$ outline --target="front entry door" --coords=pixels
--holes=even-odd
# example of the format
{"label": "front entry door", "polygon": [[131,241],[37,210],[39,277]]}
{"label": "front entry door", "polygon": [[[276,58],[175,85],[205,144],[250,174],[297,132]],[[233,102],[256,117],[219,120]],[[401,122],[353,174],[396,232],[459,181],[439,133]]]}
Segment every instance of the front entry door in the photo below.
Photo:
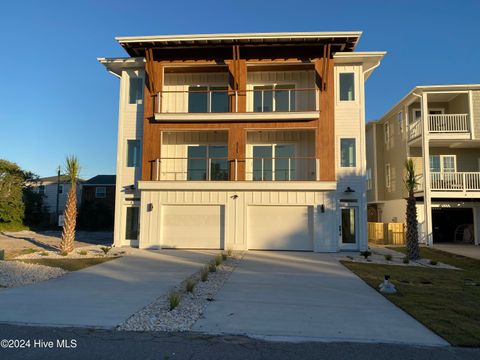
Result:
{"label": "front entry door", "polygon": [[340,215],[339,236],[340,245],[341,249],[349,250],[349,249],[353,250],[358,248],[358,207],[354,206],[342,206],[340,210],[341,211]]}

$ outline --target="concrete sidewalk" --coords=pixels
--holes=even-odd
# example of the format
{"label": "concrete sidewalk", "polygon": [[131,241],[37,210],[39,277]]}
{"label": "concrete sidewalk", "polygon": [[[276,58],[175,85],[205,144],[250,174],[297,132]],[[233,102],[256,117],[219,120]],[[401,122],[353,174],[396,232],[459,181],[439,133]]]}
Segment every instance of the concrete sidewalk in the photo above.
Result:
{"label": "concrete sidewalk", "polygon": [[214,334],[230,334],[245,335],[262,339],[296,341],[340,341],[394,343],[403,343],[434,346],[448,345],[449,344],[379,294],[341,264],[331,255],[327,254],[292,252],[268,252],[248,252],[244,259],[217,295],[215,301],[209,304],[203,317],[194,326],[193,330]]}
{"label": "concrete sidewalk", "polygon": [[459,244],[449,243],[443,244],[439,243],[433,245],[432,248],[435,249],[467,257],[475,259],[480,261],[480,246],[471,244]]}
{"label": "concrete sidewalk", "polygon": [[189,251],[175,250],[149,251],[132,249],[130,255],[78,271],[69,273],[63,277],[23,287],[0,290],[0,322],[8,322],[20,324],[34,324],[38,325],[113,328],[121,323],[131,315],[145,306],[193,273],[197,271],[213,257],[214,251]]}

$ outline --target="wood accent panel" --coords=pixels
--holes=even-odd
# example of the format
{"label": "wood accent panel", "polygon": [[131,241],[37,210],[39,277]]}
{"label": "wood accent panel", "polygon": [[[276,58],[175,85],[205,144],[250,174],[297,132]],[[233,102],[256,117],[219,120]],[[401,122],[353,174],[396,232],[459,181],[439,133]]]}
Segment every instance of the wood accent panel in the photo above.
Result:
{"label": "wood accent panel", "polygon": [[[318,124],[316,147],[316,155],[319,159],[320,167],[320,180],[329,181],[334,181],[336,177],[335,174],[335,131],[334,108],[334,84],[333,80],[334,62],[327,57],[316,61],[315,66],[317,87],[320,89],[319,94],[319,101],[320,117]],[[331,81],[328,83],[328,78]]]}
{"label": "wood accent panel", "polygon": [[[160,156],[161,132],[156,130],[154,115],[157,108],[157,103],[156,94],[162,90],[163,84],[163,65],[161,62],[153,61],[151,65],[145,68],[147,78],[145,82],[144,97],[144,120],[143,133],[142,156],[142,180],[150,180],[154,178],[155,171],[155,160],[161,157]],[[151,77],[155,81],[150,82]],[[154,75],[150,73],[154,71]]]}
{"label": "wood accent panel", "polygon": [[[246,131],[245,127],[240,124],[234,124],[230,128],[228,132],[228,155],[230,162],[230,180],[235,180],[235,159],[245,159],[246,155]],[[237,180],[241,181],[245,180],[245,160],[237,160]]]}

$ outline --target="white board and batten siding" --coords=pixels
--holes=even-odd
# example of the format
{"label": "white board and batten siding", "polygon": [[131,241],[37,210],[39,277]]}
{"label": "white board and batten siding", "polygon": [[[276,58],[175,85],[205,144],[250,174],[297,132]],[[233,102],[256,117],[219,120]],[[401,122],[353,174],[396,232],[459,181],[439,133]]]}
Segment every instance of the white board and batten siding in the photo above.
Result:
{"label": "white board and batten siding", "polygon": [[[141,224],[140,248],[189,248],[252,249],[338,251],[336,238],[331,224],[334,220],[336,203],[332,198],[332,192],[306,191],[204,191],[198,190],[166,191],[152,191],[142,190],[142,206],[140,218]],[[324,212],[320,211],[322,203],[325,208]]]}

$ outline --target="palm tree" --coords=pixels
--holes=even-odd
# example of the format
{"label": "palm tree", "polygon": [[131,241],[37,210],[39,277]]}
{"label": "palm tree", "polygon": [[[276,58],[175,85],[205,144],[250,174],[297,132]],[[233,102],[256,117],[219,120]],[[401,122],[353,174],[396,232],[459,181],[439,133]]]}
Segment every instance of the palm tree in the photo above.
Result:
{"label": "palm tree", "polygon": [[407,201],[406,214],[407,231],[406,235],[407,245],[407,257],[411,260],[415,260],[419,258],[418,229],[418,224],[416,204],[416,199],[414,195],[414,191],[418,185],[418,177],[415,172],[415,167],[412,158],[405,161],[405,167],[406,173],[404,181],[406,189],[408,193]]}
{"label": "palm tree", "polygon": [[69,180],[70,184],[65,211],[65,216],[60,246],[60,250],[67,253],[73,251],[74,247],[75,233],[77,210],[76,184],[80,169],[78,158],[72,155],[73,156],[67,156],[66,161],[66,174]]}

